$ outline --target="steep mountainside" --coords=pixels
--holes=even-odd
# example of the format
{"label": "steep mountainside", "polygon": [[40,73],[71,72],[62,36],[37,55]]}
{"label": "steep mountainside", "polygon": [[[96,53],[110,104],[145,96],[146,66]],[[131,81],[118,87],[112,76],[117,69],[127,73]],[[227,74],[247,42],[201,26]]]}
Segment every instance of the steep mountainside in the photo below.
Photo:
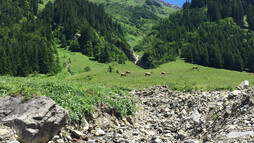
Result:
{"label": "steep mountainside", "polygon": [[124,33],[126,33],[128,42],[132,47],[137,44],[137,42],[142,40],[145,35],[151,30],[152,25],[154,25],[158,19],[162,17],[166,17],[170,14],[180,9],[180,7],[164,2],[160,0],[91,0],[91,2],[94,2],[98,4],[102,4],[106,11],[106,12],[110,14],[113,18],[114,19],[122,24],[124,28]]}
{"label": "steep mountainside", "polygon": [[85,0],[4,0],[0,0],[0,54],[2,55],[0,58],[0,75],[26,76],[32,73],[54,74],[61,70],[56,49],[56,44],[71,51],[79,52],[90,57],[94,60],[104,63],[112,62],[125,63],[126,60],[135,60],[130,46],[127,42],[121,25],[110,17],[104,10],[102,6],[96,5]]}
{"label": "steep mountainside", "polygon": [[254,47],[253,49],[254,41],[254,34],[253,30],[254,16],[253,1],[245,0],[232,0],[228,1],[214,0],[192,0],[191,3],[187,1],[184,5],[182,10],[176,13],[171,15],[167,19],[160,20],[159,24],[155,25],[152,30],[139,46],[133,48],[137,51],[146,51],[141,59],[140,65],[146,68],[153,68],[163,63],[174,60],[179,56],[185,59],[185,61],[192,63],[219,68],[223,68],[233,70],[249,70],[254,71]]}
{"label": "steep mountainside", "polygon": [[130,60],[134,59],[128,43],[126,42],[121,25],[113,20],[105,12],[102,6],[98,6],[89,2],[85,0],[57,0],[53,3],[49,2],[45,7],[45,9],[39,14],[39,18],[40,18],[51,24],[54,32],[55,39],[64,47],[69,46],[69,49],[74,52],[81,52],[86,55],[93,58],[98,61],[103,63],[115,61],[119,63],[123,63],[127,60],[127,56]]}

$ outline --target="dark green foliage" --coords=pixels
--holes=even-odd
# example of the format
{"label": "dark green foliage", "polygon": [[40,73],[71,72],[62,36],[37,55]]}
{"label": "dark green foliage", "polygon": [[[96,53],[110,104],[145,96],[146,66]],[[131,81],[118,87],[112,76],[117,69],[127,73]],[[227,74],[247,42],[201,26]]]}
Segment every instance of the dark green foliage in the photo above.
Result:
{"label": "dark green foliage", "polygon": [[86,55],[92,57],[97,61],[105,63],[114,61],[122,63],[127,60],[127,56],[131,61],[132,59],[129,53],[132,53],[128,44],[125,40],[122,30],[121,26],[117,23],[112,21],[112,18],[107,15],[104,11],[103,7],[91,3],[86,0],[56,0],[54,4],[50,3],[47,4],[45,9],[40,15],[40,17],[52,25],[54,31],[59,31],[59,28],[64,35],[59,34],[57,36],[62,42],[64,45],[66,40],[73,40],[70,45],[69,49],[74,52],[81,52]]}
{"label": "dark green foliage", "polygon": [[78,42],[74,40],[73,40],[70,45],[69,48],[70,51],[75,52],[80,52],[81,48],[80,50],[80,46]]}
{"label": "dark green foliage", "polygon": [[87,72],[91,71],[91,68],[88,66],[84,68],[84,71]]}
{"label": "dark green foliage", "polygon": [[60,69],[56,48],[53,42],[52,33],[50,25],[40,20],[35,20],[34,17],[38,9],[36,0],[32,1],[26,0],[25,1],[19,0],[15,1],[7,0],[2,0],[0,3],[0,52],[1,56],[0,61],[1,64],[0,69],[0,75],[26,76],[34,72],[46,74],[48,73],[53,74],[57,73]]}

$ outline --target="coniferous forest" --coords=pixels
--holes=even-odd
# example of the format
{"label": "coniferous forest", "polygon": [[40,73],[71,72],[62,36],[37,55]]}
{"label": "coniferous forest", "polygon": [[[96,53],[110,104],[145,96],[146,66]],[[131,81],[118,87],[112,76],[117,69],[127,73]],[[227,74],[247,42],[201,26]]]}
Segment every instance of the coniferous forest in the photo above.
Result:
{"label": "coniferous forest", "polygon": [[121,26],[105,13],[103,7],[98,6],[85,0],[57,0],[53,3],[49,2],[42,11],[38,11],[38,3],[41,1],[33,0],[0,0],[0,65],[0,75],[26,76],[35,72],[45,74],[55,74],[61,70],[59,63],[58,55],[56,49],[56,45],[59,45],[64,48],[69,47],[69,50],[76,52],[80,52],[88,56],[93,57],[93,59],[104,63],[114,61],[120,63],[124,63],[128,58],[132,60],[133,56],[129,46],[125,39]]}
{"label": "coniferous forest", "polygon": [[50,2],[46,6],[43,12],[39,14],[39,17],[52,25],[53,30],[55,33],[54,37],[58,39],[64,48],[69,40],[70,45],[70,50],[74,52],[81,52],[85,55],[93,57],[98,61],[103,63],[108,62],[115,61],[119,63],[124,63],[128,58],[132,60],[133,55],[128,44],[125,39],[121,26],[116,22],[112,21],[112,18],[107,15],[104,10],[102,6],[98,6],[89,2],[86,0],[56,0],[54,4]]}
{"label": "coniferous forest", "polygon": [[9,0],[1,0],[0,3],[0,56],[0,75],[26,76],[34,72],[42,73],[44,74],[49,73],[53,74],[56,73],[60,70],[58,58],[58,55],[56,51],[56,47],[53,41],[52,36],[51,25],[42,20],[34,18],[37,14],[37,1],[33,0],[28,1],[18,0],[13,1]]}
{"label": "coniferous forest", "polygon": [[160,20],[158,24],[154,26],[152,30],[143,41],[143,42],[135,47],[135,51],[145,51],[145,52],[139,64],[145,68],[153,68],[163,63],[170,61],[174,61],[179,56],[183,58],[188,62],[212,67],[243,71],[241,70],[249,70],[254,71],[254,35],[253,30],[254,16],[253,5],[254,7],[254,2],[250,0],[192,0],[191,2],[187,1],[183,6],[183,9],[169,16],[168,18]]}

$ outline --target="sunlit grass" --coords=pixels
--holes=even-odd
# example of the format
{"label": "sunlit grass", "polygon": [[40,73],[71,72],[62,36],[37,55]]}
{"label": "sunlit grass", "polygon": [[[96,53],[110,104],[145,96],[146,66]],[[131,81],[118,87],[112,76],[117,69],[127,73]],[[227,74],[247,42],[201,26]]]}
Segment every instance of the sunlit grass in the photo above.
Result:
{"label": "sunlit grass", "polygon": [[[135,65],[131,62],[126,62],[126,64],[122,64],[112,63],[104,64],[89,60],[89,58],[79,53],[71,53],[60,49],[60,57],[63,62],[68,58],[72,59],[71,60],[71,71],[73,75],[66,78],[67,80],[74,81],[79,81],[88,83],[93,84],[100,84],[105,85],[109,87],[120,87],[128,89],[140,89],[152,86],[159,85],[168,85],[170,88],[178,90],[208,90],[219,89],[217,90],[226,89],[234,89],[244,80],[249,80],[252,86],[254,83],[254,76],[247,75],[248,73],[207,67],[186,63],[183,60],[179,59],[177,61],[164,64],[157,68],[153,69],[145,70]],[[125,77],[120,76],[121,73],[128,70],[132,72]],[[84,68],[88,65],[92,70],[88,72],[84,72]],[[113,71],[111,74],[109,71],[109,66],[113,67]],[[151,72],[151,76],[145,76],[145,72]],[[192,67],[197,66],[200,68],[197,70],[193,70]],[[161,75],[161,72],[166,72],[166,75]]]}

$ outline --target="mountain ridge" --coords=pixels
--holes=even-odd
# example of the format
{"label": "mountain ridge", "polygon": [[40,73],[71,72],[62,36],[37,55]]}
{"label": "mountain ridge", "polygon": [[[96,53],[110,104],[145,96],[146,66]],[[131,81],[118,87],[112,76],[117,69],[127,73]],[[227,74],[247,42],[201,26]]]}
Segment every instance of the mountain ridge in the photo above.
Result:
{"label": "mountain ridge", "polygon": [[166,6],[176,9],[180,10],[182,8],[178,6],[164,1],[160,0],[153,0],[155,1]]}

